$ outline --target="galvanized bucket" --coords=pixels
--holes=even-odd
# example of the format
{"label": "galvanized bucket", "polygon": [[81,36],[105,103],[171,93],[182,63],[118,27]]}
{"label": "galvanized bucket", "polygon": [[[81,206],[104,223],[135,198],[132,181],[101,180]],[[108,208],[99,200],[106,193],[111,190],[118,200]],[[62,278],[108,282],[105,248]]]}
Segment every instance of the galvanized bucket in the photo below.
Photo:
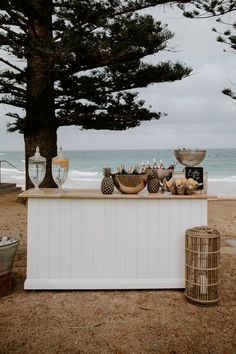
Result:
{"label": "galvanized bucket", "polygon": [[13,263],[17,249],[19,242],[16,238],[12,237],[0,237],[0,276],[1,276],[10,272],[11,272],[13,265]]}

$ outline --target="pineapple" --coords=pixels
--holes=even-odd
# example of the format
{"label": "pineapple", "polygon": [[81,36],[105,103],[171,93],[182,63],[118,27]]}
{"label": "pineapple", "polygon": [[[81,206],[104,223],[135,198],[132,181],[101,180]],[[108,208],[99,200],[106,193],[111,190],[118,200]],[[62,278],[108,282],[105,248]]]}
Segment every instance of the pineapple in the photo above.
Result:
{"label": "pineapple", "polygon": [[114,184],[113,180],[111,176],[111,169],[109,168],[104,168],[103,170],[104,176],[101,183],[101,192],[104,194],[112,194],[114,190]]}
{"label": "pineapple", "polygon": [[147,188],[149,193],[157,193],[159,189],[160,185],[159,179],[158,178],[157,171],[153,170],[152,170],[148,173],[148,177]]}

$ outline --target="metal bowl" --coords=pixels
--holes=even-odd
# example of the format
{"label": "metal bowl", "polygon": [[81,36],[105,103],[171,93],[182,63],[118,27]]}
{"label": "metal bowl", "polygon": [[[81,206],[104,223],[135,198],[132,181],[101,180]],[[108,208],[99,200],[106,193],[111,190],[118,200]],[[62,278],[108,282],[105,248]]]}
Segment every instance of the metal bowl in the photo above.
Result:
{"label": "metal bowl", "polygon": [[158,178],[162,183],[163,181],[163,180],[165,177],[167,181],[171,179],[172,177],[172,175],[174,171],[173,169],[158,169],[157,172]]}
{"label": "metal bowl", "polygon": [[113,179],[115,187],[122,193],[127,194],[136,194],[143,190],[145,188],[147,181],[147,175],[143,174],[144,175],[123,175],[115,174],[114,176],[113,174]]}
{"label": "metal bowl", "polygon": [[188,167],[192,167],[200,164],[204,159],[206,154],[206,150],[195,150],[181,149],[177,149],[179,150],[174,150],[175,156],[178,162],[179,162],[183,165]]}

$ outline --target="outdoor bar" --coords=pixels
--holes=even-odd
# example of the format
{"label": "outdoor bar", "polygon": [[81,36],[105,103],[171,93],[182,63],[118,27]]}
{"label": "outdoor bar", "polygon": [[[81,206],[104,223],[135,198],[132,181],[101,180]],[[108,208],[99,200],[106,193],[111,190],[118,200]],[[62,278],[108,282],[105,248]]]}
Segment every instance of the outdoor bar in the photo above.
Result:
{"label": "outdoor bar", "polygon": [[185,230],[200,225],[207,225],[207,195],[195,193],[191,195],[175,195],[168,193],[149,193],[144,190],[138,194],[122,194],[118,192],[108,195],[104,195],[98,190],[85,190],[31,189],[20,194],[20,197],[28,198],[27,263],[27,277],[24,285],[24,289],[141,289],[184,288],[185,259],[184,254]]}

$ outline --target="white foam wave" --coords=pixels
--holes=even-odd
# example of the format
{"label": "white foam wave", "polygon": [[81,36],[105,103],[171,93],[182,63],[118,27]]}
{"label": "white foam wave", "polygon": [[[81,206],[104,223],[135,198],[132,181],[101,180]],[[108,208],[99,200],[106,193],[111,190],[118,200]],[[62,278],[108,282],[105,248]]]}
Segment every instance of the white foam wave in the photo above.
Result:
{"label": "white foam wave", "polygon": [[99,174],[96,170],[95,172],[87,171],[86,171],[73,170],[69,172],[69,177],[72,178],[76,178],[89,176],[93,177],[91,176],[97,176]]}
{"label": "white foam wave", "polygon": [[68,178],[68,182],[73,181],[77,181],[82,182],[80,181],[87,182],[97,182],[101,180],[99,179],[84,178]]}
{"label": "white foam wave", "polygon": [[236,176],[226,176],[226,177],[210,178],[208,178],[208,181],[213,183],[216,182],[223,182],[232,183],[236,182]]}
{"label": "white foam wave", "polygon": [[1,156],[7,155],[5,153],[1,152],[0,153]]}
{"label": "white foam wave", "polygon": [[18,176],[12,175],[11,174],[11,178],[15,180],[24,180],[25,179],[25,175]]}
{"label": "white foam wave", "polygon": [[21,159],[21,163],[25,163],[25,162],[24,158],[22,161]]}
{"label": "white foam wave", "polygon": [[25,171],[20,171],[16,169],[10,168],[2,168],[1,171],[3,174],[10,174],[8,173],[13,174],[25,174]]}

